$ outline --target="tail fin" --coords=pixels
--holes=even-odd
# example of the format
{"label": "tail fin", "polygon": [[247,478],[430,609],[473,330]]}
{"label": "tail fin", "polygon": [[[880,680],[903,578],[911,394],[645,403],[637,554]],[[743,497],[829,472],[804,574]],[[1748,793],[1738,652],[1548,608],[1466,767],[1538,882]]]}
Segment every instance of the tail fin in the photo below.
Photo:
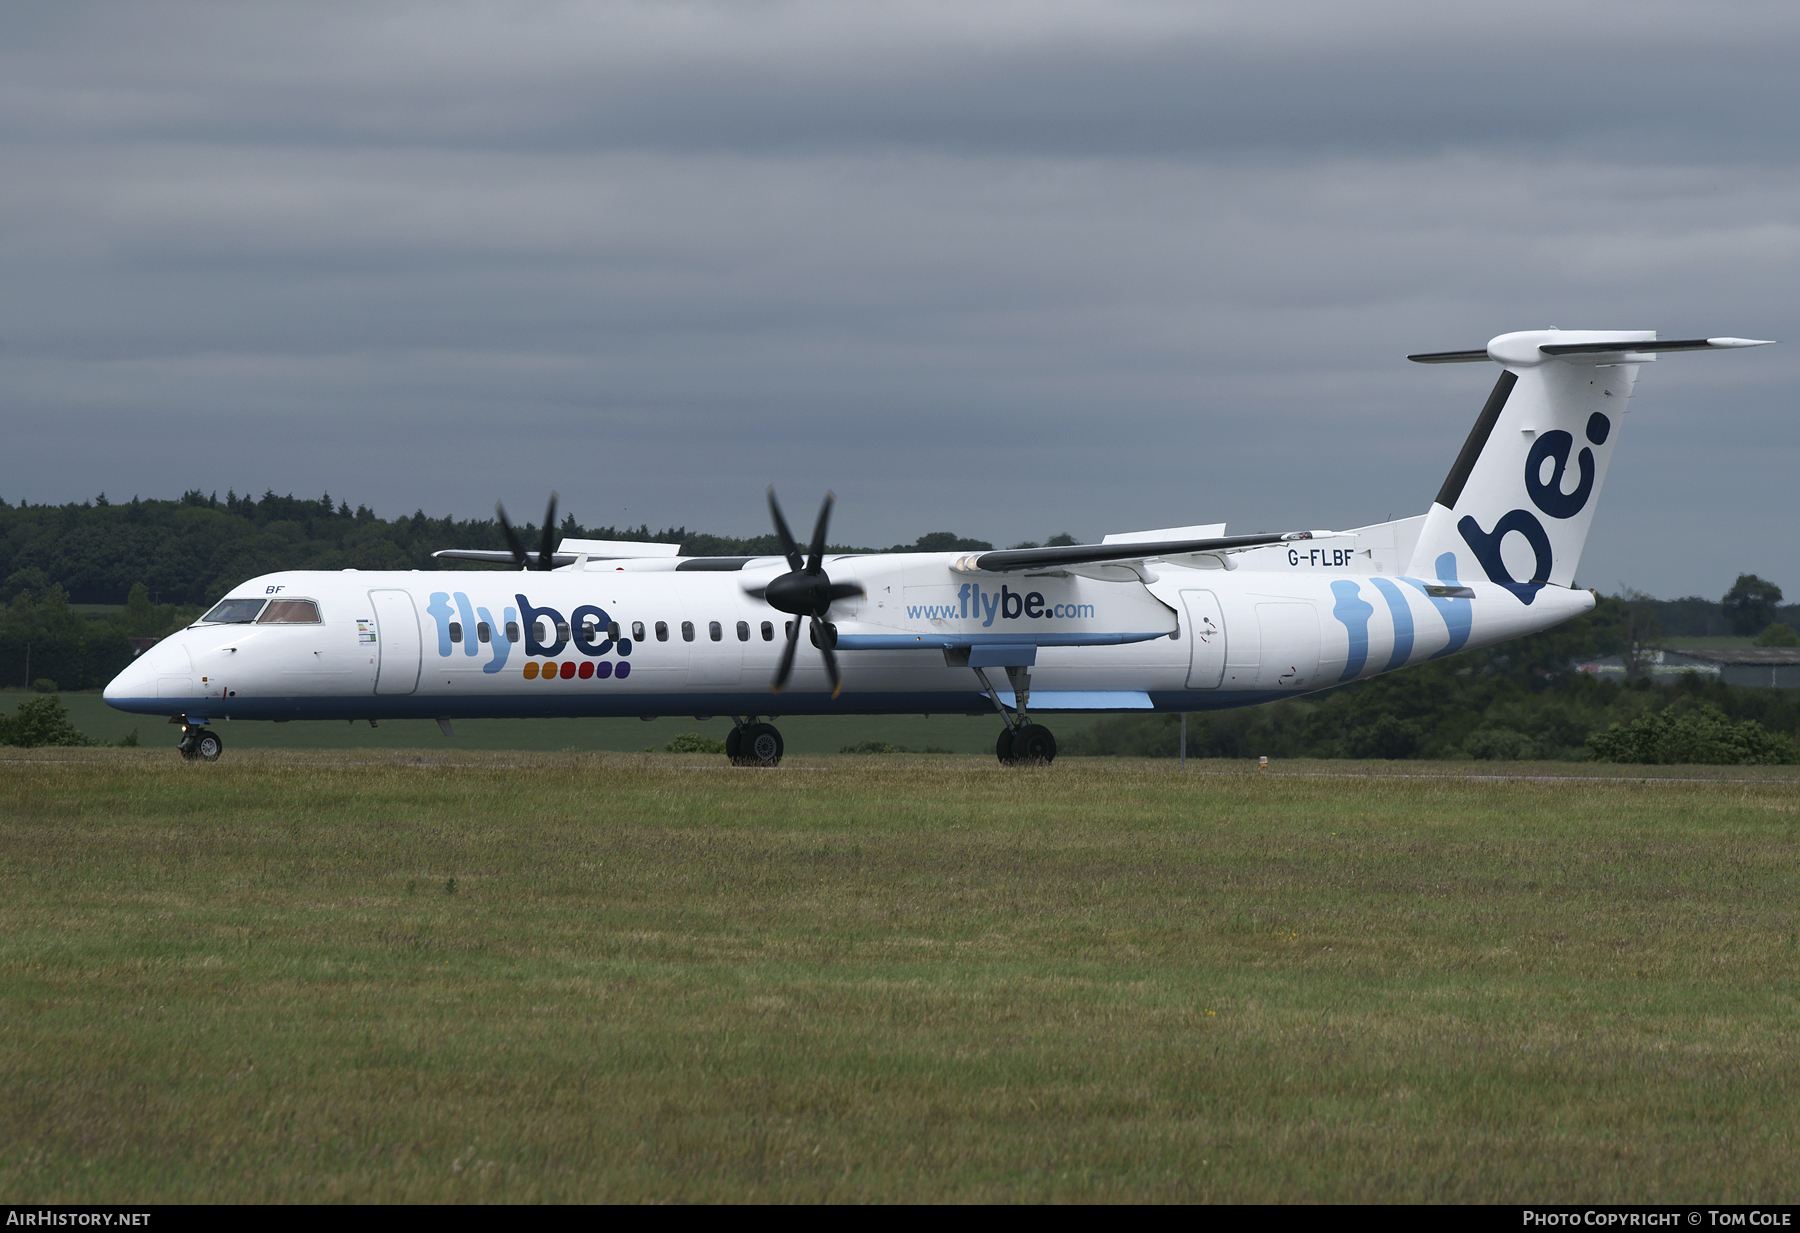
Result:
{"label": "tail fin", "polygon": [[1548,331],[1512,333],[1492,339],[1485,350],[1409,356],[1420,363],[1495,361],[1504,369],[1428,514],[1407,573],[1449,581],[1484,578],[1504,586],[1529,606],[1544,585],[1570,586],[1641,363],[1655,360],[1655,352],[1763,345],[1759,341],[1727,338],[1657,342],[1653,331]]}

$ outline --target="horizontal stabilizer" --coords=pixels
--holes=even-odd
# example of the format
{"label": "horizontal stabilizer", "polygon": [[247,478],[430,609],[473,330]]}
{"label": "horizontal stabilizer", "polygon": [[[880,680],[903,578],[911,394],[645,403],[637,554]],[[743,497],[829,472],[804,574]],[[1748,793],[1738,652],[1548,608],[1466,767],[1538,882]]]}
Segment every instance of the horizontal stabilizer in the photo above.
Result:
{"label": "horizontal stabilizer", "polygon": [[1619,352],[1649,353],[1741,348],[1768,345],[1773,341],[1730,338],[1675,340],[1644,342],[1617,340],[1606,342],[1561,345],[1555,344],[1541,345],[1539,349],[1545,354],[1554,356]]}
{"label": "horizontal stabilizer", "polygon": [[[1721,337],[1714,338],[1658,341],[1654,340],[1612,339],[1574,343],[1543,343],[1537,349],[1542,355],[1554,357],[1579,355],[1620,354],[1649,354],[1661,352],[1698,351],[1713,349],[1732,349],[1769,345],[1771,341]],[[1469,363],[1500,359],[1488,349],[1413,354],[1406,357],[1411,361],[1426,364]]]}
{"label": "horizontal stabilizer", "polygon": [[1410,361],[1425,364],[1466,363],[1487,361],[1491,358],[1485,348],[1477,350],[1456,351],[1412,354],[1407,356]]}

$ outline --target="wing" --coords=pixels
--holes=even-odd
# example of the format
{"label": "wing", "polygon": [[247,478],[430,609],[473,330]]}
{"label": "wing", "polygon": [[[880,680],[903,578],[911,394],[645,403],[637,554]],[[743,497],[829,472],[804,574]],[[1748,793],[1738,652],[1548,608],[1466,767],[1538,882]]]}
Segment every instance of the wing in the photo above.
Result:
{"label": "wing", "polygon": [[1339,536],[1339,532],[1319,530],[1245,535],[1148,542],[1120,542],[1027,549],[998,550],[964,556],[953,567],[963,571],[1008,572],[1051,569],[1080,565],[1162,559],[1200,553],[1235,552],[1278,543]]}

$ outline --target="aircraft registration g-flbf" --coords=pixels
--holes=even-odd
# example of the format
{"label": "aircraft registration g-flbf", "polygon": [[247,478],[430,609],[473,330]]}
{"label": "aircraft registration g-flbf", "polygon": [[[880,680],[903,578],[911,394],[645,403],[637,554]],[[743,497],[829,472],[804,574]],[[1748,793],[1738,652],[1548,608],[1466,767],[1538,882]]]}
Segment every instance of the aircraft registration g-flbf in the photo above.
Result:
{"label": "aircraft registration g-flbf", "polygon": [[769,495],[784,558],[678,558],[676,545],[565,539],[553,547],[554,497],[539,552],[528,554],[501,514],[512,552],[443,551],[438,557],[506,563],[525,572],[276,572],[241,584],[195,624],[155,644],[105,689],[111,706],[181,722],[183,754],[213,760],[223,748],[213,720],[435,718],[447,735],[457,717],[734,716],[726,747],[734,763],[778,764],[783,738],[764,718],[781,715],[997,712],[1004,721],[995,749],[1002,763],[1053,760],[1055,737],[1033,717],[1057,712],[1194,711],[1237,707],[1309,693],[1543,630],[1593,608],[1596,596],[1571,584],[1640,366],[1660,353],[1763,345],[1731,337],[1658,342],[1653,331],[1548,331],[1506,333],[1479,350],[1411,355],[1421,363],[1495,362],[1503,370],[1429,511],[1415,517],[1357,528],[1227,536],[1222,523],[1109,535],[1100,544],[964,553],[825,555],[829,495],[803,554]]}

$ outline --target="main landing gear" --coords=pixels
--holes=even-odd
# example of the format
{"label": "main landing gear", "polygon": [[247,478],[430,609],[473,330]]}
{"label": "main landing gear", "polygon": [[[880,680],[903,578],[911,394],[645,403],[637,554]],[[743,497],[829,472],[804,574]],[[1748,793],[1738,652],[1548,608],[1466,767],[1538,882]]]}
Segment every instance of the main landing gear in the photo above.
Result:
{"label": "main landing gear", "polygon": [[1009,727],[1003,730],[996,742],[996,755],[1002,765],[1011,765],[1026,763],[1048,764],[1053,761],[1057,752],[1056,740],[1048,728],[1034,723],[1023,723],[1016,727]]}
{"label": "main landing gear", "polygon": [[758,722],[753,714],[747,718],[734,716],[734,727],[725,739],[725,752],[732,766],[771,768],[779,765],[784,751],[784,742],[778,730],[771,724]]}
{"label": "main landing gear", "polygon": [[217,733],[202,725],[187,723],[183,718],[182,734],[177,749],[185,759],[192,760],[197,758],[209,762],[216,762],[222,754],[223,742]]}
{"label": "main landing gear", "polygon": [[1008,726],[998,735],[995,750],[998,761],[1003,765],[1037,764],[1047,765],[1053,761],[1057,752],[1056,740],[1048,728],[1029,721],[1027,714],[1030,690],[1029,665],[1004,666],[1017,705],[1010,708],[1003,703],[987,675],[985,667],[971,664],[986,691]]}

